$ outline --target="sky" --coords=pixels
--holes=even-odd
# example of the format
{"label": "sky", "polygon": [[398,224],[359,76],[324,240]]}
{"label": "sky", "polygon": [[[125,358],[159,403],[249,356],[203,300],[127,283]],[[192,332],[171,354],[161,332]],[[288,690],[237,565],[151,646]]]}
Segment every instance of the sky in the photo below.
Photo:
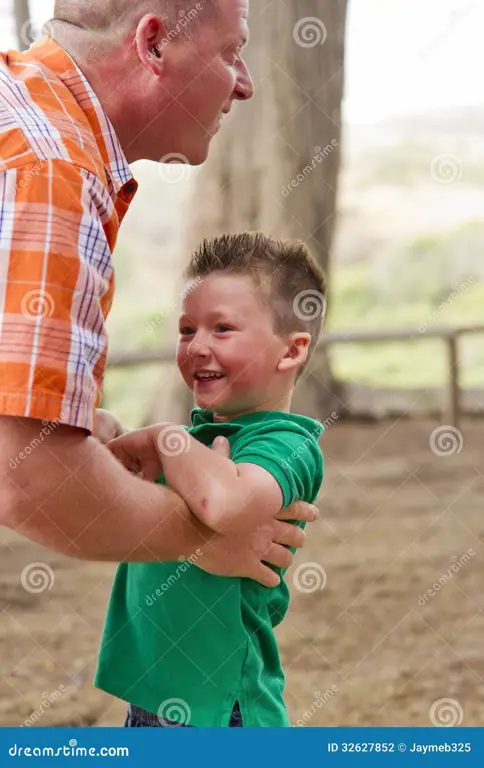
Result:
{"label": "sky", "polygon": [[[346,44],[344,117],[351,123],[371,124],[386,118],[436,108],[479,103],[484,103],[484,46],[482,42],[484,27],[484,0],[350,0]],[[0,48],[8,47],[14,43],[8,10],[12,0],[0,0]],[[30,0],[33,18],[40,23],[51,15],[54,0]]]}

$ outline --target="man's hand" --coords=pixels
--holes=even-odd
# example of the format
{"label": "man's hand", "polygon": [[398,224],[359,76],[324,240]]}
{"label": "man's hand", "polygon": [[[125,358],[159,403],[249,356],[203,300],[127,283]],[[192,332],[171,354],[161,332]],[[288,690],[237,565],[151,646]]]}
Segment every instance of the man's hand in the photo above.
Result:
{"label": "man's hand", "polygon": [[[294,558],[288,547],[299,548],[303,546],[306,534],[299,528],[285,520],[312,522],[317,518],[318,512],[314,506],[303,502],[297,502],[289,507],[280,511],[276,517],[259,526],[249,533],[230,535],[217,534],[211,538],[203,549],[203,553],[197,561],[197,565],[204,570],[215,575],[231,576],[251,578],[268,587],[277,586],[280,582],[280,577],[261,561],[283,568],[290,567]],[[163,469],[158,444],[159,433],[164,429],[181,431],[176,425],[159,424],[131,432],[113,441],[106,446],[123,465],[132,472],[141,473],[146,480],[154,480],[162,474]],[[227,439],[218,437],[213,444],[211,449],[226,458],[230,458],[230,447]]]}
{"label": "man's hand", "polygon": [[276,587],[280,582],[280,577],[261,561],[283,568],[291,567],[294,557],[287,547],[298,548],[304,546],[305,534],[299,527],[283,521],[292,520],[311,522],[317,518],[317,509],[312,505],[302,502],[297,502],[279,513],[277,517],[255,529],[252,533],[227,536],[219,534],[208,542],[196,564],[204,570],[216,575],[252,578],[267,587]]}
{"label": "man's hand", "polygon": [[[140,475],[147,481],[156,481],[163,473],[162,459],[157,444],[157,438],[166,425],[162,424],[155,425],[128,432],[108,442],[106,446],[124,467],[133,473]],[[182,434],[182,427],[172,428],[181,434]],[[186,432],[186,439],[189,440],[189,436]]]}
{"label": "man's hand", "polygon": [[[199,567],[213,574],[219,575],[252,578],[267,587],[276,587],[280,582],[280,577],[263,562],[283,568],[291,567],[294,557],[288,547],[299,549],[304,545],[306,535],[300,528],[285,521],[313,522],[318,516],[318,509],[310,504],[298,501],[279,512],[275,518],[266,522],[251,532],[227,536],[219,534],[212,538],[203,550],[203,554],[196,563]],[[226,438],[218,437],[211,449],[230,459],[230,447]]]}
{"label": "man's hand", "polygon": [[118,419],[111,413],[104,409],[96,409],[95,413],[93,433],[92,434],[97,440],[103,444],[109,443],[109,441],[119,437],[127,432]]}

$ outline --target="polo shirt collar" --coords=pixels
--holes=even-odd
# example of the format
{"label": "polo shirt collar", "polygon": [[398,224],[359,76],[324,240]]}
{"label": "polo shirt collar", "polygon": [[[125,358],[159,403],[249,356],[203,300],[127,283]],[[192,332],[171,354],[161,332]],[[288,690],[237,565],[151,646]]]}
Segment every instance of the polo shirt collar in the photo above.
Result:
{"label": "polo shirt collar", "polygon": [[200,427],[204,425],[212,425],[216,430],[216,434],[224,434],[229,435],[236,431],[238,427],[243,427],[251,425],[258,425],[262,422],[274,420],[279,422],[284,420],[295,421],[311,433],[319,438],[324,430],[324,425],[318,420],[299,414],[294,414],[290,412],[266,411],[256,411],[239,416],[227,422],[214,422],[214,412],[210,410],[205,410],[198,408],[194,408],[191,412],[191,428]]}
{"label": "polo shirt collar", "polygon": [[[218,427],[222,428],[226,425],[248,425],[252,423],[260,423],[260,421],[270,418],[280,418],[281,413],[273,411],[256,411],[238,416],[232,420],[224,422],[214,422],[214,412],[210,410],[205,410],[198,408],[191,410],[191,417],[192,427],[200,426],[206,424],[214,424]],[[291,414],[287,414],[289,418]]]}
{"label": "polo shirt collar", "polygon": [[116,195],[120,194],[127,203],[133,198],[138,186],[134,178],[113,126],[89,82],[77,64],[63,47],[50,37],[44,36],[31,46],[29,53],[52,71],[69,91],[84,113],[91,128],[105,166],[113,185]]}

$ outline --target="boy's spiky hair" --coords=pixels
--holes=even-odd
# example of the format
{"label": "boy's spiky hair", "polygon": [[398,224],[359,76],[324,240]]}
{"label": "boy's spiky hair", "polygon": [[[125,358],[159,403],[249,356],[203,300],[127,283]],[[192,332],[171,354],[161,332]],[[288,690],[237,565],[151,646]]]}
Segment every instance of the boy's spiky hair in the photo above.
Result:
{"label": "boy's spiky hair", "polygon": [[298,378],[311,358],[319,338],[326,309],[327,284],[324,272],[303,241],[279,240],[257,232],[246,232],[241,234],[230,234],[203,241],[193,254],[184,274],[186,279],[202,277],[218,271],[239,275],[251,275],[259,291],[261,300],[270,307],[273,316],[275,333],[282,335],[296,331],[307,332],[312,336],[306,363],[298,371]]}

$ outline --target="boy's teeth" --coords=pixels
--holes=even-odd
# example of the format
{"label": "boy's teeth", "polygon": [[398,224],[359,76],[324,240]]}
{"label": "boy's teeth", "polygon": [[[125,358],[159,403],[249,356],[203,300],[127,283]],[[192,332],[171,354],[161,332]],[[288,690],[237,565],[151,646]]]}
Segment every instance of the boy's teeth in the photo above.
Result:
{"label": "boy's teeth", "polygon": [[196,374],[196,377],[202,379],[213,379],[222,377],[222,374],[214,373],[200,373]]}

